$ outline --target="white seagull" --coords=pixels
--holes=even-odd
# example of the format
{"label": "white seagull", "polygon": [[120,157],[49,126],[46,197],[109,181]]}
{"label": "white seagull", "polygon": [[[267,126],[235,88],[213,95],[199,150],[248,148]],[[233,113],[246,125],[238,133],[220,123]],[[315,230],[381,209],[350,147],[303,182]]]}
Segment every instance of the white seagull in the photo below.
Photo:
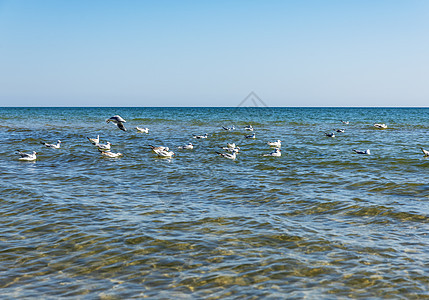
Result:
{"label": "white seagull", "polygon": [[88,140],[94,145],[98,144],[100,140],[99,139],[99,135],[97,135],[97,138],[91,138],[87,137]]}
{"label": "white seagull", "polygon": [[204,139],[208,138],[208,134],[206,133],[203,135],[193,135],[193,138],[200,139]]}
{"label": "white seagull", "polygon": [[110,149],[109,151],[105,151],[99,150],[99,152],[100,152],[102,156],[110,158],[117,158],[123,155],[121,154],[123,153],[116,153],[110,152]]}
{"label": "white seagull", "polygon": [[107,144],[98,144],[100,143],[95,144],[96,148],[97,146],[99,150],[104,151],[110,151],[111,147],[111,143],[109,142],[105,143]]}
{"label": "white seagull", "polygon": [[275,148],[274,151],[269,154],[265,154],[262,156],[269,156],[280,157],[281,155],[281,150],[279,148]]}
{"label": "white seagull", "polygon": [[425,157],[429,157],[429,151],[422,148],[421,149]]}
{"label": "white seagull", "polygon": [[137,127],[134,128],[139,132],[144,133],[149,133],[149,128],[141,128],[137,126]]}
{"label": "white seagull", "polygon": [[349,121],[347,121],[341,120],[342,123],[348,125],[349,123]]}
{"label": "white seagull", "polygon": [[106,124],[107,123],[111,122],[117,125],[120,130],[126,131],[127,130],[123,124],[124,123],[126,122],[123,118],[118,115],[114,115],[116,116],[110,117],[110,118],[106,120]]}
{"label": "white seagull", "polygon": [[358,154],[363,154],[370,155],[370,150],[368,149],[364,151],[353,149],[354,152]]}
{"label": "white seagull", "polygon": [[191,150],[195,147],[194,146],[192,143],[188,143],[188,144],[183,146],[179,146],[178,149],[182,149]]}
{"label": "white seagull", "polygon": [[252,131],[255,129],[251,126],[253,125],[248,125],[243,129],[247,130]]}
{"label": "white seagull", "polygon": [[385,124],[380,124],[376,123],[375,125],[374,123],[374,127],[378,128],[379,129],[386,129],[387,127],[387,125]]}
{"label": "white seagull", "polygon": [[44,142],[40,142],[40,143],[49,148],[58,149],[60,148],[61,142],[59,139],[57,142],[57,144],[49,144]]}
{"label": "white seagull", "polygon": [[33,151],[32,153],[26,153],[19,151],[21,150],[16,150],[21,157],[20,156],[19,160],[32,161],[37,159],[37,155],[36,157],[37,152]]}
{"label": "white seagull", "polygon": [[281,148],[281,140],[278,140],[274,142],[267,142],[268,145],[272,147]]}
{"label": "white seagull", "polygon": [[256,137],[255,133],[251,134],[253,135],[246,135],[245,138],[248,138],[255,139]]}
{"label": "white seagull", "polygon": [[228,159],[230,159],[235,160],[236,158],[236,152],[231,153],[233,154],[227,153],[225,153],[215,152],[219,155]]}
{"label": "white seagull", "polygon": [[159,150],[165,151],[169,151],[169,147],[159,146],[157,146],[149,145],[154,152],[155,152]]}
{"label": "white seagull", "polygon": [[235,130],[235,126],[234,125],[231,127],[226,127],[222,126],[223,129],[228,131]]}
{"label": "white seagull", "polygon": [[153,151],[160,157],[165,158],[170,158],[174,155],[175,155],[173,151],[172,151],[158,149],[156,150]]}

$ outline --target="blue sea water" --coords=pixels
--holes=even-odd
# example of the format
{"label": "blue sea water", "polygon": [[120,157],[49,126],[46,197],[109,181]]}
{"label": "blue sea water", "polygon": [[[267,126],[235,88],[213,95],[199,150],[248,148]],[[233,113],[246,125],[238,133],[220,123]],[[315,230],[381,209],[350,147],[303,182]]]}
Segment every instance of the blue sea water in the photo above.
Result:
{"label": "blue sea water", "polygon": [[[136,298],[300,298],[429,298],[429,217],[429,159],[424,157],[421,148],[429,149],[429,108],[114,108],[1,108],[0,121],[0,279],[0,296],[4,298],[92,298],[113,299]],[[113,151],[124,155],[117,159],[104,158],[87,139],[99,135],[102,143],[111,141]],[[234,142],[242,149],[235,161],[216,155],[228,142]],[[172,159],[159,159],[147,145],[168,146],[176,153]],[[264,157],[271,149],[266,142],[282,139],[282,157]],[[116,113],[125,118],[128,131],[124,132],[105,120]],[[18,161],[17,149],[27,152],[38,151],[38,159],[34,162]],[[250,123],[255,129],[256,139],[246,139],[244,127]],[[40,141],[55,143],[59,138],[62,142],[60,150],[45,148]],[[333,138],[326,137],[324,133],[341,128],[346,130]],[[193,142],[195,150],[180,150],[176,147]],[[151,128],[149,134],[137,133],[135,126]],[[352,149],[371,150],[371,155],[357,155]],[[209,134],[208,139],[193,139],[193,134]],[[387,129],[375,129],[373,123],[386,123]],[[236,126],[234,131],[224,131],[221,126]]]}

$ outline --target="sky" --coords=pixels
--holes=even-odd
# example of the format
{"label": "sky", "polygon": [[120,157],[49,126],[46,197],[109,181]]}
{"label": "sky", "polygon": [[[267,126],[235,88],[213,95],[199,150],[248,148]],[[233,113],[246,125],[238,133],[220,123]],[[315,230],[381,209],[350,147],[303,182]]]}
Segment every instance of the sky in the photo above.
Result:
{"label": "sky", "polygon": [[0,0],[0,106],[138,106],[222,106],[235,107],[253,91],[268,106],[300,107],[339,106],[407,106],[429,107],[429,0],[341,0],[265,1],[243,0],[215,1],[123,0],[62,1],[52,0]]}

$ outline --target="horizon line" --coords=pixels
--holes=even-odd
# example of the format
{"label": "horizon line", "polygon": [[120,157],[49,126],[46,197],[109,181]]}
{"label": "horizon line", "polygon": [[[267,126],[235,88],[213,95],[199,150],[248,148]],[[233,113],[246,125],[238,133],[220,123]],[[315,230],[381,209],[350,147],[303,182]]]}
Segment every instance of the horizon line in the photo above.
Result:
{"label": "horizon line", "polygon": [[398,108],[429,108],[429,106],[0,106],[0,108],[233,108],[237,109],[254,108],[266,109],[273,108],[393,108],[391,109]]}

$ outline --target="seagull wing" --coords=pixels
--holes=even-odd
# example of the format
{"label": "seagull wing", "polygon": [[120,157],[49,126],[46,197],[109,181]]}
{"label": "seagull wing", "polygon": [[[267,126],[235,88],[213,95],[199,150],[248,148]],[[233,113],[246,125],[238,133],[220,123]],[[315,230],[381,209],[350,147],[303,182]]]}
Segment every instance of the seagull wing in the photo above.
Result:
{"label": "seagull wing", "polygon": [[30,157],[31,155],[27,153],[21,152],[20,150],[16,150],[21,157],[24,158]]}
{"label": "seagull wing", "polygon": [[123,124],[122,122],[118,122],[117,124],[118,128],[124,131],[128,131],[127,130]]}

